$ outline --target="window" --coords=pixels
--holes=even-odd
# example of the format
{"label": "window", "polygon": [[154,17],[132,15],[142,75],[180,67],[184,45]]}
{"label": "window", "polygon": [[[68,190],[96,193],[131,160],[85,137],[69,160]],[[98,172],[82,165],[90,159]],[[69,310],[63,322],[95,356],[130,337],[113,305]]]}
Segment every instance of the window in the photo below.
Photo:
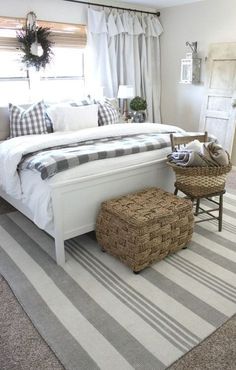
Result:
{"label": "window", "polygon": [[37,100],[42,98],[46,101],[53,101],[68,100],[82,97],[84,94],[84,47],[86,44],[86,31],[85,26],[70,25],[58,23],[43,22],[41,21],[37,22],[39,26],[47,27],[51,28],[53,40],[56,44],[53,48],[54,56],[52,62],[43,70],[37,72],[33,69],[26,70],[24,65],[20,62],[21,58],[21,53],[17,48],[16,31],[20,29],[23,24],[23,20],[0,17],[0,105],[7,105],[10,101],[19,104]]}
{"label": "window", "polygon": [[46,100],[60,100],[77,98],[83,96],[85,87],[84,84],[84,53],[83,49],[72,48],[54,47],[54,57],[52,63],[41,73],[40,80],[40,91],[41,97],[45,97]]}
{"label": "window", "polygon": [[0,105],[7,105],[11,101],[19,102],[20,103],[29,101],[30,98],[29,93],[29,85],[26,71],[24,71],[20,62],[20,56],[18,51],[15,46],[15,31],[9,30],[0,29]]}

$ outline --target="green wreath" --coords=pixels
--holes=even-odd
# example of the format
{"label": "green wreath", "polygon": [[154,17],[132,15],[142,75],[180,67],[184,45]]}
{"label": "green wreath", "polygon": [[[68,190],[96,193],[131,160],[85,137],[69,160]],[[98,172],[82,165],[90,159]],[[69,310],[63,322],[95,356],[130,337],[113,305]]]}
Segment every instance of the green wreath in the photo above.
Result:
{"label": "green wreath", "polygon": [[[49,28],[37,27],[33,29],[25,27],[17,33],[17,39],[21,45],[19,48],[24,54],[22,58],[22,62],[26,64],[27,67],[35,67],[38,72],[41,68],[45,68],[47,64],[49,64],[52,58],[53,54],[52,47],[53,43],[50,39],[50,35],[51,33]],[[38,47],[41,48],[41,55],[37,54],[38,53],[33,52],[32,48],[34,45],[38,51]]]}

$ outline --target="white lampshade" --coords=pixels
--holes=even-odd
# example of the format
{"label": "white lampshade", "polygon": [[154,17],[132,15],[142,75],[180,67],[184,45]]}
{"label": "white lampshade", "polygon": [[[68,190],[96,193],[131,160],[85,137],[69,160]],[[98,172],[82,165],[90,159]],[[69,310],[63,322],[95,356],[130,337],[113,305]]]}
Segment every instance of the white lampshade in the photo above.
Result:
{"label": "white lampshade", "polygon": [[117,97],[121,99],[126,99],[133,98],[134,96],[134,87],[131,85],[120,85],[119,88],[118,92],[118,96]]}

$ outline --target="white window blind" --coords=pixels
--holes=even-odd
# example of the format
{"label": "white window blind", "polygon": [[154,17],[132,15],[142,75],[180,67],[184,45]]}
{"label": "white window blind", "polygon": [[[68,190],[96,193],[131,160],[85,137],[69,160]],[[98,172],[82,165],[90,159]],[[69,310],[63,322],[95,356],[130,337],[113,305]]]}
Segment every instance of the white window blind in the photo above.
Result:
{"label": "white window blind", "polygon": [[[40,27],[46,27],[50,28],[52,41],[55,43],[54,47],[85,48],[87,40],[86,26],[82,25],[70,24],[55,22],[44,21],[38,20],[36,24]],[[16,32],[22,29],[26,22],[26,20],[22,18],[18,18],[0,17],[0,48],[14,49],[20,46],[16,38]]]}

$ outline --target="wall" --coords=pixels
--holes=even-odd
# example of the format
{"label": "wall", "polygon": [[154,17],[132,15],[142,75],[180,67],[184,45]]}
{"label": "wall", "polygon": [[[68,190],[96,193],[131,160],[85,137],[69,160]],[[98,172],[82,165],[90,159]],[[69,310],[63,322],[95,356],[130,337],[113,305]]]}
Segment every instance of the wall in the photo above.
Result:
{"label": "wall", "polygon": [[4,0],[0,0],[0,16],[21,17],[25,18],[27,13],[30,11],[34,11],[36,14],[38,19],[48,20],[61,22],[76,23],[86,24],[86,6],[73,3],[65,2],[61,0]]}
{"label": "wall", "polygon": [[[34,11],[36,14],[38,19],[55,21],[62,22],[74,23],[87,24],[87,5],[73,3],[68,1],[58,0],[0,0],[0,16],[19,17],[26,17],[27,12]],[[132,4],[125,4],[118,1],[100,0],[102,1],[92,0],[92,2],[105,4],[124,7],[140,9],[141,10],[148,10],[152,11],[153,9],[144,6],[140,6]]]}
{"label": "wall", "polygon": [[[163,123],[173,123],[182,127],[187,130],[197,130],[199,121],[201,107],[204,88],[205,66],[205,57],[207,56],[208,44],[216,42],[236,42],[236,0],[207,0],[200,2],[187,5],[163,9],[161,11],[161,22],[164,28],[164,32],[161,38],[162,66],[162,99],[161,103]],[[199,53],[202,59],[202,82],[199,86],[193,85],[187,85],[179,84],[180,74],[180,60],[185,57],[187,49],[185,45],[186,41],[197,41],[198,45]],[[236,138],[234,142],[233,159],[234,165],[236,165]]]}

